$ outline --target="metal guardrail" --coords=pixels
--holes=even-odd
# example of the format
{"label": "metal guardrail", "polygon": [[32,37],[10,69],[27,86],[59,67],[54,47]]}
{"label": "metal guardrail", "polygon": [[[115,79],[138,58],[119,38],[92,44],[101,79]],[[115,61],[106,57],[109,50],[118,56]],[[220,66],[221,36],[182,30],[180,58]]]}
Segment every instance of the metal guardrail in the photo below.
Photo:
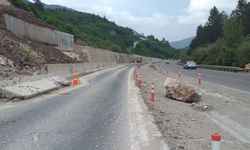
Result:
{"label": "metal guardrail", "polygon": [[[208,69],[215,70],[225,71],[232,72],[249,72],[250,74],[250,69],[245,69],[238,67],[223,66],[211,65],[197,65],[198,68]],[[185,65],[183,64],[179,62],[178,61],[177,65]]]}
{"label": "metal guardrail", "polygon": [[232,72],[244,72],[245,69],[237,67],[222,66],[210,65],[199,65],[196,67],[201,68],[207,69],[218,70]]}

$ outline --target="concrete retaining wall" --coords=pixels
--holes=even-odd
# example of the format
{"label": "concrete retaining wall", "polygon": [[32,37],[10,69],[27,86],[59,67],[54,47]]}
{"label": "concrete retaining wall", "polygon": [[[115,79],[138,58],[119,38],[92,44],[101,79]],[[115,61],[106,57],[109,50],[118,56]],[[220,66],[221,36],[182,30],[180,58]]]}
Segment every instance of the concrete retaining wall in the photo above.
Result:
{"label": "concrete retaining wall", "polygon": [[[139,56],[137,55],[126,55],[125,59],[127,59],[126,62],[122,63],[118,63],[114,61],[100,62],[96,61],[98,62],[83,63],[73,64],[47,64],[46,66],[48,73],[50,76],[55,75],[60,76],[66,78],[72,77],[75,69],[79,75],[79,73],[85,73],[97,71],[103,69],[112,67],[123,64],[127,64],[130,58],[136,58]],[[162,61],[159,59],[145,57],[142,57],[144,63],[145,62],[157,62]]]}
{"label": "concrete retaining wall", "polygon": [[5,23],[7,27],[8,30],[12,32],[16,35],[20,37],[25,37],[25,38],[37,41],[44,42],[57,45],[58,47],[59,48],[63,50],[72,50],[74,45],[74,36],[71,34],[66,33],[42,27],[32,24],[29,23],[15,17],[11,16],[7,14],[4,14]]}
{"label": "concrete retaining wall", "polygon": [[47,67],[48,73],[49,75],[53,75],[62,76],[60,77],[68,78],[73,76],[74,70],[76,70],[78,74],[81,73],[86,73],[96,71],[102,69],[103,69],[118,65],[115,63],[106,63],[102,62],[104,63],[88,63],[70,64],[48,64]]}
{"label": "concrete retaining wall", "polygon": [[156,58],[144,57],[139,55],[133,54],[125,54],[113,52],[111,51],[94,48],[88,47],[89,46],[84,46],[76,45],[74,49],[74,50],[81,51],[87,56],[87,58],[88,62],[101,63],[113,63],[117,64],[124,63],[129,63],[136,62],[136,60],[141,60],[139,61],[146,62],[159,61],[161,60]]}

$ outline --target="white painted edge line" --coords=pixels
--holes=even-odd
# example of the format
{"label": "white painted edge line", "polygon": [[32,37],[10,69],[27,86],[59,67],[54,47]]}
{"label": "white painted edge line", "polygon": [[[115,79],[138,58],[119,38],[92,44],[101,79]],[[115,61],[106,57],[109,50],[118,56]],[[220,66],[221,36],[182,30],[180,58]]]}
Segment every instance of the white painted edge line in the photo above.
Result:
{"label": "white painted edge line", "polygon": [[140,94],[139,88],[135,86],[135,83],[132,77],[134,69],[133,67],[130,71],[128,79],[128,105],[129,123],[130,127],[131,145],[131,150],[169,150],[169,146],[165,143],[164,142],[161,133],[153,122],[154,122],[154,120],[153,116],[149,113],[145,104]]}

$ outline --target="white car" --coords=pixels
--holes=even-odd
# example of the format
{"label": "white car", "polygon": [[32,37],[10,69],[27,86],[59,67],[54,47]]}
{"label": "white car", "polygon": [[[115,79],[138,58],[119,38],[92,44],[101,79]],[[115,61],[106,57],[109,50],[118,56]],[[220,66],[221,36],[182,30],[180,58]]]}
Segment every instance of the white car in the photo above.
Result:
{"label": "white car", "polygon": [[182,67],[185,69],[196,69],[197,67],[196,63],[193,61],[187,61],[187,63]]}

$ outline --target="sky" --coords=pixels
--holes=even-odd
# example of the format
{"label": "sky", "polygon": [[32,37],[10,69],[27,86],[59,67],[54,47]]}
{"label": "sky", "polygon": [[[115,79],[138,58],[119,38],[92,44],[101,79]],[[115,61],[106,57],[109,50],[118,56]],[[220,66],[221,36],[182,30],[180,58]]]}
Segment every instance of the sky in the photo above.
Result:
{"label": "sky", "polygon": [[145,35],[153,35],[159,39],[164,38],[169,41],[174,41],[182,39],[193,36],[195,36],[196,32],[197,26],[205,23],[209,15],[209,11],[214,5],[221,11],[223,10],[229,14],[230,14],[232,10],[236,8],[238,0],[42,0],[43,3],[50,4],[57,4],[71,8],[79,11],[86,12],[103,16],[121,26],[128,27],[133,29],[139,33],[143,33]]}

